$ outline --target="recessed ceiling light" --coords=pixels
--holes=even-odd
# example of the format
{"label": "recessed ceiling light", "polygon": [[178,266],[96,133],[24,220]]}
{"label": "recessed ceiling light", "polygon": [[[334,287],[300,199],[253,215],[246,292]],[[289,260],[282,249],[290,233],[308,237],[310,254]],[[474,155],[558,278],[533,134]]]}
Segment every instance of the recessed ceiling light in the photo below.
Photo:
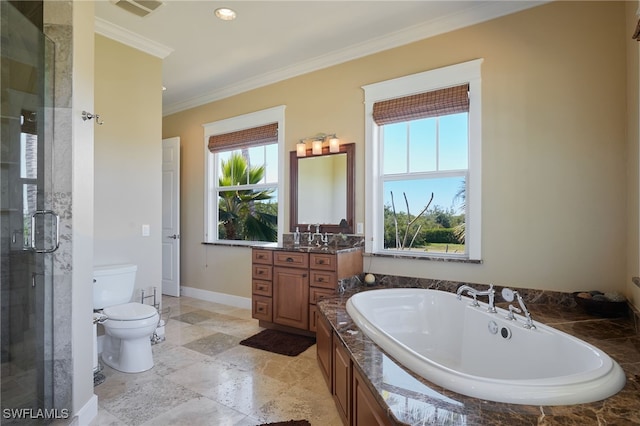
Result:
{"label": "recessed ceiling light", "polygon": [[214,13],[217,17],[222,20],[229,21],[234,20],[236,17],[236,12],[233,10],[229,8],[217,8]]}

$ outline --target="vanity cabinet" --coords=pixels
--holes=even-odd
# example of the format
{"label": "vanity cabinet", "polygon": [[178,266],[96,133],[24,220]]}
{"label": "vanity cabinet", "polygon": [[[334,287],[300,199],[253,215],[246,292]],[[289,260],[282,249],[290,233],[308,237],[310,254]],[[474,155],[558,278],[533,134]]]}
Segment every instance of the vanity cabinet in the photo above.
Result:
{"label": "vanity cabinet", "polygon": [[258,320],[270,322],[273,320],[272,287],[272,252],[269,250],[254,250],[252,252],[252,316]]}
{"label": "vanity cabinet", "polygon": [[317,361],[331,393],[344,426],[389,426],[393,424],[386,414],[384,409],[379,404],[351,359],[350,353],[324,316],[320,314],[318,318],[316,338],[317,342]]}
{"label": "vanity cabinet", "polygon": [[290,331],[303,330],[309,334],[317,332],[317,301],[324,297],[336,294],[339,279],[345,278],[362,273],[362,250],[348,250],[329,253],[325,252],[310,252],[289,250],[253,248],[252,253],[252,316],[262,322],[261,326],[277,325],[290,328]]}
{"label": "vanity cabinet", "polygon": [[310,259],[309,263],[310,275],[309,324],[309,331],[317,332],[318,311],[317,313],[316,302],[323,297],[336,295],[338,280],[350,277],[361,273],[363,269],[363,260],[361,250],[346,251],[334,253],[310,253]]}
{"label": "vanity cabinet", "polygon": [[305,330],[308,329],[309,309],[308,307],[309,289],[308,269],[302,269],[278,267],[274,267],[273,288],[273,322],[277,324],[283,325]]}
{"label": "vanity cabinet", "polygon": [[316,337],[317,359],[320,369],[329,389],[332,389],[332,349],[333,351],[332,342],[332,328],[326,319],[321,315],[319,315],[317,324]]}
{"label": "vanity cabinet", "polygon": [[352,369],[351,360],[348,352],[338,337],[334,336],[332,345],[333,349],[332,353],[333,357],[332,362],[332,377],[333,381],[332,392],[335,404],[342,420],[345,425],[350,425],[351,419],[351,399]]}
{"label": "vanity cabinet", "polygon": [[352,386],[352,426],[389,426],[392,424],[383,409],[377,401],[357,369],[353,368],[352,377],[353,375]]}

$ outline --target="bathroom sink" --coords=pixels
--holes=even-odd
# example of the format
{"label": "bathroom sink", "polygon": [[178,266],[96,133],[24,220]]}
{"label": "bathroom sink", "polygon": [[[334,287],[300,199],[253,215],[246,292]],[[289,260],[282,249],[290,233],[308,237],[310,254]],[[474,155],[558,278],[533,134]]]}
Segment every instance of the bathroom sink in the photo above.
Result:
{"label": "bathroom sink", "polygon": [[528,405],[563,405],[587,403],[604,399],[613,395],[624,387],[626,379],[622,368],[603,351],[575,337],[535,321],[535,328],[525,328],[526,318],[515,314],[515,320],[506,319],[508,311],[498,308],[496,313],[487,312],[488,305],[472,306],[468,297],[457,298],[455,294],[436,290],[414,289],[381,289],[361,292],[347,300],[347,311],[358,327],[379,346],[410,370],[435,384],[465,395],[492,401]]}

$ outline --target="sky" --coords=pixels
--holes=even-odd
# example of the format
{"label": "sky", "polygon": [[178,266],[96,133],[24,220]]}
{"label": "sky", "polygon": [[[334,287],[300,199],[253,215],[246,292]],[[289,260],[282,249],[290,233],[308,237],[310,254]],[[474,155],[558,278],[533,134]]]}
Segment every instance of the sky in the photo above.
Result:
{"label": "sky", "polygon": [[[391,191],[393,191],[396,211],[407,211],[403,193],[406,193],[411,214],[418,214],[427,204],[433,191],[434,198],[430,208],[437,205],[446,210],[453,208],[458,212],[461,200],[453,200],[463,186],[465,173],[468,166],[468,153],[467,144],[468,136],[467,113],[462,113],[433,118],[411,121],[408,126],[406,122],[384,126],[384,144],[383,148],[384,174],[398,177],[405,173],[418,173],[414,179],[401,181],[385,179],[384,192],[384,203],[391,205]],[[435,173],[447,173],[445,177],[438,177]]]}

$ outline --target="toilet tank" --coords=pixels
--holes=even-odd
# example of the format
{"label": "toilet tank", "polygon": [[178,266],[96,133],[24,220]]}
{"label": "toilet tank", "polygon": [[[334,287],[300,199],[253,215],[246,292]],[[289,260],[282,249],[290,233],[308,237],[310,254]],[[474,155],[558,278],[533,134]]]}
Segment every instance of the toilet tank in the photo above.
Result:
{"label": "toilet tank", "polygon": [[130,302],[133,294],[137,269],[137,265],[127,264],[112,265],[95,266],[93,276],[93,306],[94,310],[126,303]]}

